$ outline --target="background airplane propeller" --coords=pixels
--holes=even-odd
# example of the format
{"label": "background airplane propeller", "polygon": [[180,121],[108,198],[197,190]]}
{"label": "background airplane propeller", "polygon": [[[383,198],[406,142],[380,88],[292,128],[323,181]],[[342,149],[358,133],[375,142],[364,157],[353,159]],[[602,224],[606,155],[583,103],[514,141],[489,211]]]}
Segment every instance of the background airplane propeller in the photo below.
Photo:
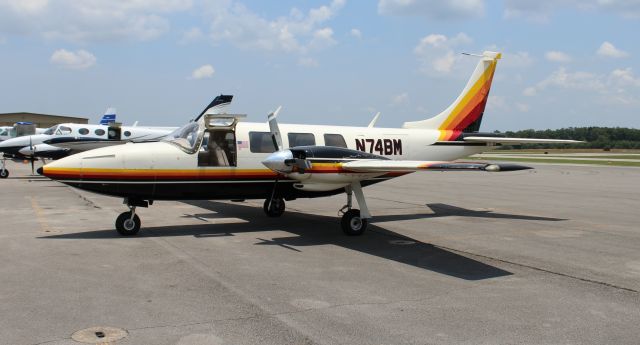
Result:
{"label": "background airplane propeller", "polygon": [[32,176],[33,175],[35,174],[35,166],[34,168],[35,160],[35,148],[32,141],[32,137],[30,135],[29,138],[29,142],[31,155],[30,156]]}

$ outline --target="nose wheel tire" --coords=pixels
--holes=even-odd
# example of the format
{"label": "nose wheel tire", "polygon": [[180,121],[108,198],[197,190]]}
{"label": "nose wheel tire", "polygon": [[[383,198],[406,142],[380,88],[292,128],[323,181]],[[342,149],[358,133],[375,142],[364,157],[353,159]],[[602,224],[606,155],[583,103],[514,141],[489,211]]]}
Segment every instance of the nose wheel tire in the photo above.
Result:
{"label": "nose wheel tire", "polygon": [[131,212],[125,212],[120,214],[116,220],[116,229],[120,235],[125,236],[132,236],[137,234],[141,226],[141,221],[138,215],[134,215],[131,219]]}
{"label": "nose wheel tire", "polygon": [[285,209],[285,203],[284,199],[276,198],[272,200],[270,199],[266,199],[264,203],[263,208],[264,212],[270,217],[279,217],[284,213]]}
{"label": "nose wheel tire", "polygon": [[5,169],[0,171],[0,178],[8,178],[9,176],[9,171]]}
{"label": "nose wheel tire", "polygon": [[367,219],[360,218],[360,210],[355,209],[351,209],[346,212],[342,217],[341,226],[345,234],[351,236],[358,236],[363,234],[366,229],[367,225]]}

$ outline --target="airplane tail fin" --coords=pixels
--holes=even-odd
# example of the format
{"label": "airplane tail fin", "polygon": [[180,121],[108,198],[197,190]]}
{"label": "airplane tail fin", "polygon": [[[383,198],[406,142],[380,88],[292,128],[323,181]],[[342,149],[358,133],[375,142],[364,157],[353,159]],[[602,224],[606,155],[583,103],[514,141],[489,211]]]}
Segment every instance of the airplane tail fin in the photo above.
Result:
{"label": "airplane tail fin", "polygon": [[198,121],[206,112],[220,114],[224,113],[232,101],[234,95],[223,95],[221,94],[213,99],[213,101],[207,106],[204,109],[193,121]]}
{"label": "airplane tail fin", "polygon": [[108,125],[116,121],[116,109],[111,107],[110,106],[105,112],[99,123],[102,125]]}
{"label": "airplane tail fin", "polygon": [[467,84],[459,96],[449,107],[439,114],[434,117],[425,120],[412,122],[405,122],[402,128],[436,129],[440,131],[439,141],[451,141],[456,140],[464,133],[477,132],[479,129],[489,93],[497,63],[501,57],[501,53],[488,51],[485,51],[477,65]]}

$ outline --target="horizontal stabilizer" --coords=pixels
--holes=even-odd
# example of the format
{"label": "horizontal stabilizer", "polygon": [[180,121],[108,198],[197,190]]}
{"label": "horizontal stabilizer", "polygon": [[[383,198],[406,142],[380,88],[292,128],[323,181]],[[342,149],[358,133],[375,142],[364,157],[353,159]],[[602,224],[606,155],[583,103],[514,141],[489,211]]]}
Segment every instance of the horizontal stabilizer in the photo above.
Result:
{"label": "horizontal stabilizer", "polygon": [[342,165],[344,169],[352,171],[365,173],[370,172],[409,172],[425,170],[448,171],[486,171],[490,172],[507,171],[512,171],[532,169],[529,167],[512,164],[497,164],[478,162],[451,162],[429,161],[403,161],[381,160],[359,160],[349,162]]}
{"label": "horizontal stabilizer", "polygon": [[513,144],[565,144],[582,143],[583,141],[570,140],[556,139],[548,139],[526,138],[517,138],[495,137],[468,136],[467,136],[462,139],[466,142],[494,143]]}

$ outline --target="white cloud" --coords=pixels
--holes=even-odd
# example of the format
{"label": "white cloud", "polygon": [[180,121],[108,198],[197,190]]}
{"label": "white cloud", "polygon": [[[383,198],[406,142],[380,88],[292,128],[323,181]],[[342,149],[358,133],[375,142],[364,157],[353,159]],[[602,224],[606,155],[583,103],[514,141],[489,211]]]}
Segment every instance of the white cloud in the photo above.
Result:
{"label": "white cloud", "polygon": [[[501,67],[521,69],[531,66],[535,62],[528,52],[520,51],[513,53],[507,52],[503,53],[503,56],[500,62]],[[495,51],[501,51],[501,49],[496,49]]]}
{"label": "white cloud", "polygon": [[189,9],[192,5],[191,0],[144,0],[128,1],[94,0],[89,1],[59,0],[54,1],[42,0],[5,0],[0,2],[0,34],[21,35],[35,35],[50,40],[60,40],[78,43],[100,41],[127,40],[149,40],[157,38],[167,32],[170,27],[169,20],[163,16],[172,13]]}
{"label": "white cloud", "polygon": [[616,85],[621,86],[640,86],[640,78],[636,78],[631,68],[627,68],[625,69],[616,69],[611,72],[609,76],[609,82]]}
{"label": "white cloud", "polygon": [[634,104],[640,104],[640,78],[636,77],[631,68],[621,69],[616,69],[607,74],[596,74],[582,71],[570,72],[562,67],[551,73],[547,78],[524,90],[523,94],[527,96],[535,96],[548,89],[556,89],[575,90],[584,93],[588,97],[595,95],[599,96],[599,100],[604,103],[623,105]]}
{"label": "white cloud", "polygon": [[489,95],[489,97],[487,101],[487,110],[498,110],[507,111],[511,109],[505,97],[498,95]]}
{"label": "white cloud", "polygon": [[449,73],[454,69],[455,65],[462,57],[460,54],[456,54],[453,49],[463,45],[471,43],[471,38],[464,33],[460,33],[455,36],[449,37],[439,34],[430,34],[421,39],[417,46],[413,49],[421,64],[421,71],[425,73],[437,73],[444,74]]}
{"label": "white cloud", "polygon": [[86,69],[92,66],[96,63],[96,57],[91,53],[85,50],[78,50],[74,52],[63,49],[59,49],[54,52],[50,58],[51,63],[69,69]]}
{"label": "white cloud", "polygon": [[617,48],[611,43],[607,41],[604,41],[597,51],[598,56],[614,58],[624,58],[629,56],[629,54],[628,53]]}
{"label": "white cloud", "polygon": [[213,66],[209,64],[205,64],[205,65],[199,67],[194,70],[193,71],[190,78],[195,80],[212,78],[215,72]]}
{"label": "white cloud", "polygon": [[180,43],[184,44],[198,41],[204,38],[204,34],[203,33],[199,28],[195,27],[192,28],[183,32],[182,37],[180,41]]}
{"label": "white cloud", "polygon": [[327,28],[318,29],[313,33],[313,37],[309,44],[309,47],[315,50],[320,50],[326,48],[335,44],[337,42],[333,38],[333,30],[327,27]]}
{"label": "white cloud", "polygon": [[351,28],[350,35],[353,37],[360,39],[362,38],[362,34],[360,30],[355,28],[353,28],[352,30]]}
{"label": "white cloud", "polygon": [[530,106],[528,104],[522,103],[516,103],[515,105],[517,110],[520,112],[528,112],[530,110]]}
{"label": "white cloud", "polygon": [[409,103],[409,97],[408,93],[404,92],[405,93],[402,93],[393,97],[392,100],[392,104],[395,105],[405,105]]}
{"label": "white cloud", "polygon": [[528,87],[523,90],[523,95],[533,97],[531,96],[535,96],[537,93],[537,91],[535,87]]}
{"label": "white cloud", "polygon": [[609,12],[627,18],[640,18],[640,1],[634,0],[505,0],[504,16],[507,18],[525,18],[537,21],[547,21],[551,15],[555,12],[562,9],[575,9],[579,11],[595,12],[596,13]]}
{"label": "white cloud", "polygon": [[210,35],[215,42],[225,41],[235,46],[243,49],[304,54],[311,51],[324,49],[336,43],[333,37],[333,29],[324,25],[328,21],[334,17],[345,4],[345,0],[333,0],[330,4],[310,9],[306,14],[295,8],[291,10],[288,16],[282,16],[275,19],[267,19],[253,12],[244,5],[238,2],[229,0],[223,3],[216,3],[210,10]]}
{"label": "white cloud", "polygon": [[545,57],[548,61],[557,62],[570,62],[572,59],[569,55],[563,52],[559,51],[550,51],[546,52]]}
{"label": "white cloud", "polygon": [[378,13],[382,15],[413,16],[423,16],[432,19],[438,19],[442,20],[451,19],[459,19],[481,17],[484,13],[485,4],[483,0],[451,0],[447,1],[429,0],[379,0],[378,5]]}
{"label": "white cloud", "polygon": [[298,65],[305,67],[318,67],[319,65],[318,61],[310,57],[301,57],[298,61]]}

